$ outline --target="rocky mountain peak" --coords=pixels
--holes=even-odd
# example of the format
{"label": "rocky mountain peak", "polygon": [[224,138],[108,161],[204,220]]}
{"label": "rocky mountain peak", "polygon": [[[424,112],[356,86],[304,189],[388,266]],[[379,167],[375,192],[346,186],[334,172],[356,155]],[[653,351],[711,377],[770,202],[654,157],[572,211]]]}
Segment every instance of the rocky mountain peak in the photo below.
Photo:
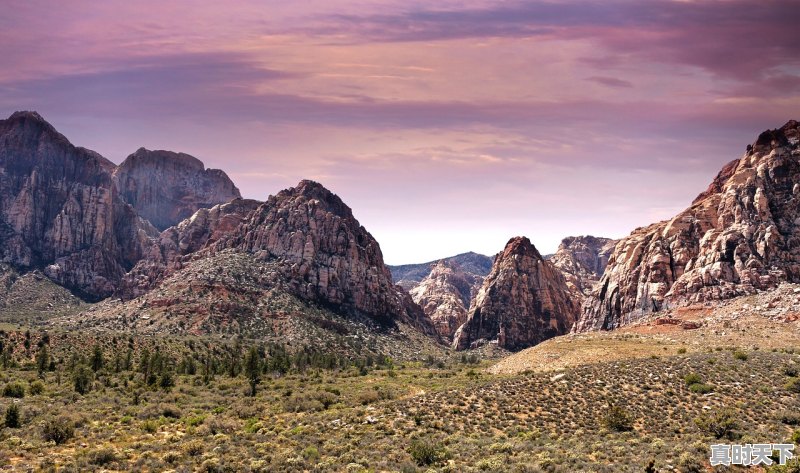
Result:
{"label": "rocky mountain peak", "polygon": [[140,215],[162,230],[174,225],[189,217],[201,208],[208,208],[241,197],[239,190],[224,172],[216,169],[206,169],[202,161],[188,154],[161,150],[153,151],[141,148],[127,157],[114,172],[114,179],[121,196],[134,207]]}
{"label": "rocky mountain peak", "polygon": [[495,341],[500,347],[511,350],[517,350],[531,346],[549,338],[569,332],[578,314],[578,302],[572,298],[563,275],[549,262],[545,260],[527,237],[515,237],[510,240],[503,251],[496,257],[491,271],[484,281],[467,316],[467,321],[455,332],[453,346],[457,349],[466,349]]}
{"label": "rocky mountain peak", "polygon": [[503,251],[499,256],[499,258],[506,259],[515,255],[531,257],[539,260],[543,259],[539,252],[527,237],[521,236],[510,238]]}
{"label": "rocky mountain peak", "polygon": [[339,217],[347,219],[353,219],[352,210],[342,201],[340,197],[329,190],[321,184],[312,180],[304,179],[299,182],[297,186],[282,191],[275,197],[279,201],[290,200],[296,198],[300,198],[305,202],[318,207]]}

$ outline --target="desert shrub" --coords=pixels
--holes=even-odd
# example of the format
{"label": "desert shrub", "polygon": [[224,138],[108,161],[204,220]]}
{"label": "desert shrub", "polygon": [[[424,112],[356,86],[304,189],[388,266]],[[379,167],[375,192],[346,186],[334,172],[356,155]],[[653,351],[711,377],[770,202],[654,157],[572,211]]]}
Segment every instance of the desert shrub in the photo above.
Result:
{"label": "desert shrub", "polygon": [[162,416],[166,418],[179,419],[182,415],[181,410],[177,406],[170,404],[163,406],[162,411]]}
{"label": "desert shrub", "polygon": [[790,378],[790,380],[784,385],[787,390],[792,392],[799,393],[800,393],[800,378]]}
{"label": "desert shrub", "polygon": [[684,380],[687,386],[692,386],[690,385],[702,383],[702,378],[696,373],[690,373],[684,376]]}
{"label": "desert shrub", "polygon": [[728,409],[717,409],[702,414],[695,419],[695,423],[701,431],[711,435],[718,439],[727,438],[732,438],[738,426],[734,412]]}
{"label": "desert shrub", "polygon": [[11,382],[5,385],[3,389],[3,396],[13,398],[23,398],[25,394],[25,386],[21,382],[15,381],[16,382]]}
{"label": "desert shrub", "polygon": [[694,456],[690,452],[685,452],[680,455],[678,462],[678,471],[682,473],[700,473],[704,471],[703,464]]}
{"label": "desert shrub", "polygon": [[603,426],[610,430],[621,432],[632,430],[633,426],[633,417],[624,409],[617,405],[611,405],[601,420]]}
{"label": "desert shrub", "polygon": [[45,441],[52,441],[59,445],[64,443],[74,436],[74,423],[71,419],[64,417],[53,417],[46,420],[45,421],[42,427],[42,436]]}
{"label": "desert shrub", "polygon": [[423,466],[432,465],[443,461],[447,459],[449,455],[447,451],[441,443],[434,442],[429,439],[420,439],[412,441],[410,448],[409,449],[409,453],[418,465]]}
{"label": "desert shrub", "polygon": [[154,433],[158,431],[158,424],[156,421],[152,420],[145,420],[141,425],[142,430],[143,430],[148,433]]}
{"label": "desert shrub", "polygon": [[19,428],[21,424],[20,421],[20,416],[19,407],[15,404],[12,403],[7,407],[5,415],[5,426],[8,428]]}
{"label": "desert shrub", "polygon": [[783,369],[783,374],[789,377],[797,377],[798,375],[798,369],[796,366],[792,365],[786,365]]}
{"label": "desert shrub", "polygon": [[746,352],[736,349],[733,353],[733,357],[738,360],[745,361],[748,359],[748,355]]}
{"label": "desert shrub", "polygon": [[183,450],[187,455],[192,456],[197,456],[203,453],[205,447],[202,441],[198,440],[192,440],[183,445]]}
{"label": "desert shrub", "polygon": [[678,355],[679,354],[683,354],[687,353],[687,349],[684,347],[682,347],[677,350]]}
{"label": "desert shrub", "polygon": [[782,411],[778,416],[779,420],[783,423],[787,425],[791,425],[793,426],[800,425],[800,413],[792,411]]}
{"label": "desert shrub", "polygon": [[29,391],[31,395],[39,395],[43,393],[45,389],[45,386],[43,382],[39,380],[32,382],[29,387]]}
{"label": "desert shrub", "polygon": [[707,394],[713,392],[714,388],[710,385],[702,383],[696,383],[689,386],[689,390],[694,393],[701,394]]}
{"label": "desert shrub", "polygon": [[94,450],[93,450],[88,453],[88,462],[93,465],[103,466],[115,462],[117,459],[116,453],[113,448],[108,447]]}

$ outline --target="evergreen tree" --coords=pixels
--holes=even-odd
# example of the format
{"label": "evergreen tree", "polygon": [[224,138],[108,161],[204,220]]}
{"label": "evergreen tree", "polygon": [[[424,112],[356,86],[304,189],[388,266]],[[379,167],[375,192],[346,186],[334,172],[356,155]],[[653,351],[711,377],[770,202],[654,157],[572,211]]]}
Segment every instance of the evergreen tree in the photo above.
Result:
{"label": "evergreen tree", "polygon": [[49,367],[50,363],[49,354],[47,349],[47,345],[42,345],[39,350],[37,354],[36,361],[37,370],[40,377],[42,377]]}
{"label": "evergreen tree", "polygon": [[255,398],[256,392],[256,386],[260,383],[261,365],[260,355],[256,347],[252,347],[248,353],[245,360],[245,371],[250,387],[250,396]]}
{"label": "evergreen tree", "polygon": [[95,345],[91,361],[91,367],[94,372],[96,372],[103,368],[104,364],[103,352],[99,345]]}

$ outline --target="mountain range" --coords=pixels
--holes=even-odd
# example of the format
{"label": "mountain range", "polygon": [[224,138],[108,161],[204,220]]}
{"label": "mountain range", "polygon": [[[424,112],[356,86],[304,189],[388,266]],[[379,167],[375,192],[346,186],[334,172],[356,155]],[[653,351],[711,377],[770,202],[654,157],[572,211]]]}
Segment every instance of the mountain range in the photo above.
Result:
{"label": "mountain range", "polygon": [[[729,163],[687,209],[672,219],[642,228],[619,240],[591,236],[565,237],[556,253],[544,258],[527,237],[514,237],[494,258],[470,252],[420,265],[386,266],[378,242],[355,218],[352,211],[339,197],[319,183],[307,179],[262,201],[245,199],[224,171],[206,168],[200,160],[186,154],[140,148],[118,166],[91,150],[74,146],[36,112],[16,112],[0,124],[0,255],[9,275],[40,274],[90,305],[64,315],[56,309],[48,324],[188,334],[223,333],[290,337],[302,342],[312,325],[339,341],[359,331],[389,334],[408,341],[424,339],[437,346],[465,350],[491,344],[513,352],[565,333],[618,328],[673,307],[723,300],[776,287],[780,282],[800,280],[800,196],[800,126],[795,121],[761,134],[740,159]],[[0,300],[0,312],[9,311],[11,284],[19,278],[10,276]]]}

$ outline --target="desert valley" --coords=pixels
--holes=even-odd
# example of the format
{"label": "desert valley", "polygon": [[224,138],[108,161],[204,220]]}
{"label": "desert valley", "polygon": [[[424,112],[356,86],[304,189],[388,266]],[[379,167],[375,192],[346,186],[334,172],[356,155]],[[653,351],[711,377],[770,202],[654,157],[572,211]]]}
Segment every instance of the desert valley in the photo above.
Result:
{"label": "desert valley", "polygon": [[[543,255],[536,249],[536,235],[508,235],[508,243],[492,257],[470,252],[421,264],[386,266],[378,241],[356,219],[357,212],[321,183],[306,179],[261,201],[246,199],[223,170],[211,169],[187,153],[138,149],[118,166],[94,151],[74,146],[37,112],[17,112],[0,122],[0,381],[4,422],[0,435],[0,468],[16,471],[504,471],[537,472],[712,471],[708,447],[714,443],[800,443],[800,125],[795,120],[757,135],[681,213],[614,239],[592,236],[566,236],[554,254]],[[777,472],[799,471],[797,462],[780,465],[754,467]]]}

